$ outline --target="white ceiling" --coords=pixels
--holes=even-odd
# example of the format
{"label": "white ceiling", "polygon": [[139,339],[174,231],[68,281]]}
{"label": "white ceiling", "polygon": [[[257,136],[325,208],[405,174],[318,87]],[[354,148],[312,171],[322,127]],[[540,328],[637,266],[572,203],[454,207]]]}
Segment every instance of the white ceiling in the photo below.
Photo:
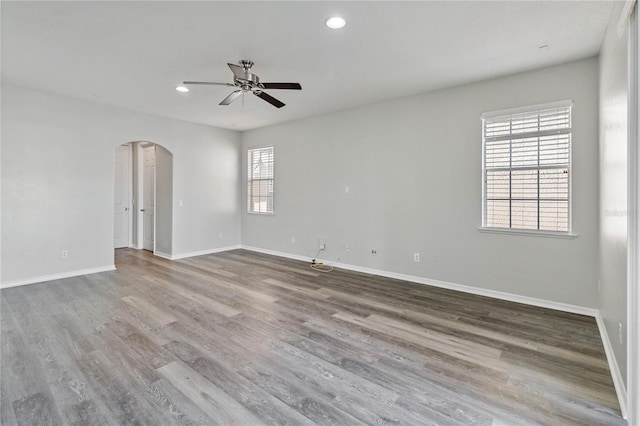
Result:
{"label": "white ceiling", "polygon": [[[135,2],[48,2],[1,1],[2,79],[5,84],[41,90],[133,110],[236,130],[246,130],[399,97],[597,55],[611,10],[612,2],[509,1],[335,2],[321,1]],[[303,91],[272,90],[268,92],[288,104],[279,110],[254,96],[247,96],[243,105],[241,99],[226,107],[217,105],[232,89],[224,86],[193,86],[187,95],[174,91],[181,80],[233,81],[227,62],[237,63],[241,58],[255,61],[253,71],[263,81],[296,81],[302,83]],[[333,14],[345,17],[348,26],[340,30],[328,30],[323,22]]]}

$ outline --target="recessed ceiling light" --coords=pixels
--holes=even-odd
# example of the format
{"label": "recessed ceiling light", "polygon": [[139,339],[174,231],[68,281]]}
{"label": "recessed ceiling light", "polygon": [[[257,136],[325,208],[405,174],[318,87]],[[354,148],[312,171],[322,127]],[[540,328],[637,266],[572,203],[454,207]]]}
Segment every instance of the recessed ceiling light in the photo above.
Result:
{"label": "recessed ceiling light", "polygon": [[346,22],[343,18],[339,17],[332,17],[328,19],[327,19],[325,23],[327,27],[328,27],[332,29],[339,29],[345,26]]}
{"label": "recessed ceiling light", "polygon": [[176,89],[177,91],[185,93],[183,92],[189,92],[189,89],[187,87],[181,86],[177,86]]}

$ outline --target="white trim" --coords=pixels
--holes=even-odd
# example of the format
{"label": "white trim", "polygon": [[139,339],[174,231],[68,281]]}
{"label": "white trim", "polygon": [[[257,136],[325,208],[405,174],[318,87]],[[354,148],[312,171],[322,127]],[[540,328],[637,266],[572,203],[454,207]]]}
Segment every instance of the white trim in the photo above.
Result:
{"label": "white trim", "polygon": [[62,279],[91,274],[103,272],[112,271],[116,269],[115,265],[109,265],[107,266],[71,271],[62,273],[39,276],[21,280],[10,281],[0,284],[0,288],[4,289],[14,287],[44,282]]}
{"label": "white trim", "polygon": [[[325,263],[330,263],[334,267],[368,274],[375,275],[412,282],[420,284],[459,291],[466,293],[535,306],[594,317],[598,314],[598,309],[584,307],[509,293],[464,285],[421,277],[381,270],[349,264],[332,262],[328,262],[318,258],[317,261]],[[241,248],[246,250],[298,260],[311,262],[311,258],[307,256],[303,256],[243,245]]]}
{"label": "white trim", "polygon": [[247,250],[275,256],[288,258],[293,260],[306,261],[310,263],[312,259],[310,256],[305,256],[276,251],[260,248],[252,246],[241,245],[241,249]]}
{"label": "white trim", "polygon": [[224,247],[205,250],[186,253],[171,255],[165,253],[159,252],[153,253],[157,256],[170,260],[175,260],[192,257],[222,252],[240,249],[242,247],[239,245],[235,245],[233,246],[228,246]]}
{"label": "white trim", "polygon": [[562,107],[573,106],[573,101],[569,99],[570,100],[565,100],[525,106],[487,112],[486,112],[481,115],[481,119],[493,118],[503,116],[525,112],[548,109],[558,108]]}
{"label": "white trim", "polygon": [[486,233],[507,234],[522,235],[542,237],[552,238],[571,239],[577,238],[578,234],[562,232],[545,231],[531,230],[526,230],[510,228],[479,227],[478,231]]}
{"label": "white trim", "polygon": [[[638,121],[640,121],[639,88],[638,74],[640,66],[639,62],[640,52],[638,9],[630,7],[630,15],[628,39],[628,184],[628,217],[627,288],[627,399],[628,403],[627,418],[630,424],[640,424],[640,292],[639,283],[640,275],[640,226],[638,214],[640,210],[640,158]],[[629,5],[633,1],[628,1],[625,7]]]}
{"label": "white trim", "polygon": [[619,368],[606,328],[604,321],[599,311],[598,311],[595,317],[600,333],[610,371],[618,399],[623,418],[627,419],[627,394],[622,375]]}
{"label": "white trim", "polygon": [[128,158],[127,171],[128,181],[127,185],[128,189],[127,200],[128,230],[128,234],[127,247],[132,247],[133,235],[133,149],[132,144],[128,143],[123,145],[128,148]]}
{"label": "white trim", "polygon": [[626,0],[618,20],[617,27],[618,36],[621,37],[623,34],[630,19],[636,0]]}
{"label": "white trim", "polygon": [[[127,159],[125,167],[126,175],[124,182],[123,182],[126,187],[126,198],[127,202],[125,206],[125,211],[127,218],[128,226],[125,245],[120,247],[115,248],[115,227],[114,230],[114,237],[113,246],[114,250],[118,248],[127,248],[132,247],[132,228],[133,230],[132,215],[133,206],[132,202],[133,180],[132,165],[133,157],[132,146],[128,143],[117,145],[114,149],[114,166],[116,160],[117,150],[120,148],[125,148],[127,153]],[[116,191],[115,185],[116,177],[114,173],[114,185],[113,183],[114,196]]]}
{"label": "white trim", "polygon": [[[535,230],[555,234],[562,234],[566,238],[572,238],[572,159],[572,100],[559,101],[483,113],[482,117],[482,221],[481,228],[500,229],[506,228],[493,228],[488,225],[488,206],[490,201],[488,194],[489,176],[490,172],[499,171],[509,172],[509,197],[504,201],[509,200],[509,228],[512,224],[512,208],[511,173],[517,170],[529,170],[534,171],[547,170],[558,171],[567,169],[567,198],[568,216],[566,233],[555,232],[547,229]],[[536,148],[538,164],[534,166],[520,167],[513,166],[511,161],[512,145],[513,140],[524,140],[530,138],[538,138],[547,135],[561,134],[566,136],[567,161],[541,166],[540,161],[540,143]],[[520,113],[530,113],[537,114],[539,119],[542,112],[556,109],[561,111],[568,119],[569,127],[550,130],[540,130],[540,121],[535,131],[533,127],[522,133],[513,134],[510,125],[508,133],[500,136],[487,136],[487,124],[505,120],[510,121]],[[487,167],[487,161],[488,156],[487,152],[488,144],[496,142],[503,144],[499,141],[508,141],[509,165],[504,167]],[[535,214],[540,228],[540,209],[541,195],[539,189],[536,198],[538,210]],[[538,175],[538,186],[540,185],[540,180]],[[521,232],[526,230],[516,229]],[[555,142],[560,144],[560,140]],[[563,199],[559,197],[557,201]]]}
{"label": "white trim", "polygon": [[154,254],[154,255],[168,260],[172,260],[172,256],[169,254],[164,253],[162,252],[156,251],[152,253]]}
{"label": "white trim", "polygon": [[[246,182],[244,185],[246,192],[245,206],[247,214],[254,214],[270,216],[274,216],[275,214],[275,167],[275,146],[272,144],[268,145],[255,147],[248,147],[246,150],[246,160],[247,170],[245,174]],[[249,182],[251,182],[254,180],[271,180],[273,188],[272,207],[272,211],[263,212],[259,212],[253,211],[249,209],[249,205],[252,200],[249,199],[250,195],[248,189]],[[253,177],[253,170],[249,171],[250,152],[252,151],[265,149],[270,147],[272,151],[273,174],[271,179],[249,179],[249,172]]]}
{"label": "white trim", "polygon": [[339,263],[335,263],[333,266],[340,268],[407,281],[442,288],[508,301],[556,310],[590,316],[596,316],[597,309],[568,304],[509,293],[437,280],[374,269],[352,265]]}
{"label": "white trim", "polygon": [[[91,268],[79,270],[56,274],[46,275],[20,280],[6,282],[0,284],[0,289],[8,288],[62,279],[85,275],[116,270],[115,264],[103,267]],[[158,252],[152,253],[156,256],[169,260],[176,260],[191,257],[227,251],[241,249],[241,245],[234,245],[225,247],[199,251],[174,255]]]}
{"label": "white trim", "polygon": [[[333,267],[396,279],[488,297],[508,301],[594,317],[596,320],[601,337],[623,417],[627,419],[627,395],[623,380],[601,314],[597,309],[584,307],[498,291],[409,275],[343,263],[334,263]],[[154,253],[155,255],[169,260],[173,260],[239,249],[257,252],[302,261],[311,261],[310,256],[304,256],[243,245],[234,245],[225,247],[181,254],[174,256],[159,252]],[[37,277],[25,280],[20,280],[0,284],[1,289],[97,273],[116,270],[115,264],[103,267],[86,269]]]}
{"label": "white trim", "polygon": [[157,252],[156,251],[157,233],[157,174],[158,165],[157,158],[157,146],[154,142],[153,147],[153,154],[154,158],[153,165],[154,163],[153,178],[153,238],[153,253]]}
{"label": "white trim", "polygon": [[143,213],[141,209],[143,205],[144,163],[144,154],[143,147],[141,142],[133,142],[135,145],[137,161],[135,167],[137,186],[137,190],[135,196],[136,201],[135,204],[135,217],[137,233],[136,237],[137,245],[136,243],[137,249],[143,249],[144,243],[143,239],[144,237],[144,230]]}
{"label": "white trim", "polygon": [[[595,318],[600,334],[623,418],[627,419],[627,394],[621,374],[601,315],[598,309],[585,307],[515,294],[425,278],[342,263],[331,263],[333,267],[396,279],[442,288],[518,303],[588,316]],[[241,249],[297,260],[311,262],[311,257],[303,256],[243,245]],[[316,259],[320,262],[327,263],[321,259]]]}

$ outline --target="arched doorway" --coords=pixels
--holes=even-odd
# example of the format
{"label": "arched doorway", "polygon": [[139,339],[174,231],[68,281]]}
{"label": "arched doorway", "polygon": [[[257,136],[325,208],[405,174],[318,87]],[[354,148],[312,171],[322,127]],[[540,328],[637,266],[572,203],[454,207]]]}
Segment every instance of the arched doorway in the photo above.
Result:
{"label": "arched doorway", "polygon": [[147,141],[134,141],[115,147],[114,176],[114,249],[127,247],[147,250],[163,257],[172,257],[172,218],[173,160],[171,152],[160,145]]}

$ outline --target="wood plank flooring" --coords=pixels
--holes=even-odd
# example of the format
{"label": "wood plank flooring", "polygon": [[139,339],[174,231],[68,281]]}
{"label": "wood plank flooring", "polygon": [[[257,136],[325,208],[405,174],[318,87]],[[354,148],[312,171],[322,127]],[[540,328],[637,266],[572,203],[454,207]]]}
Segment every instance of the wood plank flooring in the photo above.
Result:
{"label": "wood plank flooring", "polygon": [[310,269],[306,263],[239,250],[170,262],[140,250],[122,249],[116,252],[117,271],[1,290],[1,425],[67,424],[72,425],[261,425],[426,425],[623,424],[595,319],[400,281],[341,270],[323,274]]}

